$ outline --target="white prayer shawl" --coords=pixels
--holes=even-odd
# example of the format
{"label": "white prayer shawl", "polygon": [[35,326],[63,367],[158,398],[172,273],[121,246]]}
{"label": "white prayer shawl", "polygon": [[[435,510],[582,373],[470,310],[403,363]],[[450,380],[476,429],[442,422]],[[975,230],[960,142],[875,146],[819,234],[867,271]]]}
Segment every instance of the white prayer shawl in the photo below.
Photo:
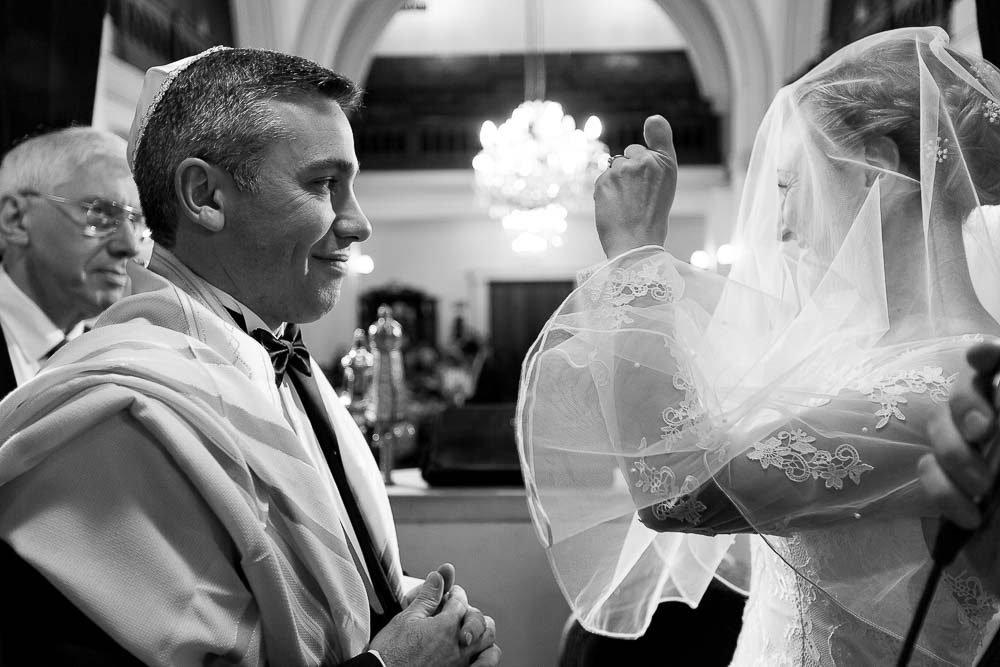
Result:
{"label": "white prayer shawl", "polygon": [[[134,293],[108,310],[92,332],[63,347],[35,380],[12,393],[0,406],[0,492],[73,445],[76,437],[124,415],[139,425],[114,445],[127,448],[142,430],[204,501],[210,518],[234,545],[238,574],[253,598],[248,606],[235,591],[209,591],[213,612],[232,601],[233,635],[230,646],[218,646],[212,651],[247,664],[293,665],[332,664],[361,653],[369,640],[369,602],[336,510],[324,502],[320,476],[281,411],[270,361],[263,348],[230,322],[220,302],[206,285],[167,253],[157,252],[149,270],[130,265]],[[15,509],[0,506],[0,535],[118,642],[147,662],[173,664],[161,647],[143,645],[151,635],[142,623],[161,617],[187,593],[184,582],[164,581],[151,563],[161,554],[129,553],[50,535]],[[401,595],[401,576],[396,539],[385,488],[362,436],[313,361],[313,370],[336,430],[347,475],[397,595]],[[129,589],[144,600],[142,615],[124,614],[118,581],[105,589],[92,585],[94,571],[80,564],[81,554],[92,556],[96,552],[126,562]],[[72,496],[80,505],[61,510],[87,516],[89,503],[103,509],[106,499]],[[150,493],[170,497],[172,489],[150,488]],[[144,476],[145,470],[121,470],[122,475]],[[115,517],[96,513],[100,520],[115,521]],[[44,544],[59,550],[44,554]]]}

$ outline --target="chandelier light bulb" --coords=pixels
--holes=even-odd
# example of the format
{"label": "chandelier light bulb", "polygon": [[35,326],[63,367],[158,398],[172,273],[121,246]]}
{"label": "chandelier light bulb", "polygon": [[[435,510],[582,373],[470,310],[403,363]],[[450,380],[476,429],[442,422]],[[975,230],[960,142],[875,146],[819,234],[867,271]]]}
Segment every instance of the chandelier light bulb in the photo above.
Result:
{"label": "chandelier light bulb", "polygon": [[716,252],[716,259],[719,265],[731,265],[738,257],[739,253],[737,247],[731,244],[726,243],[719,246]]}
{"label": "chandelier light bulb", "polygon": [[704,250],[696,250],[691,254],[690,261],[691,265],[703,269],[708,269],[712,267],[712,258],[710,254]]}
{"label": "chandelier light bulb", "polygon": [[474,157],[473,162],[473,167],[476,172],[492,172],[494,167],[493,160],[488,154],[481,152]]}
{"label": "chandelier light bulb", "polygon": [[542,141],[555,141],[565,134],[565,126],[563,122],[562,106],[553,102],[541,102],[542,108],[542,112],[535,122],[534,131]]}
{"label": "chandelier light bulb", "polygon": [[599,138],[603,130],[602,124],[598,116],[592,115],[586,120],[583,130],[583,134],[586,139],[593,142]]}
{"label": "chandelier light bulb", "polygon": [[583,130],[577,129],[574,118],[564,113],[561,105],[551,101],[533,100],[520,104],[508,119],[498,125],[491,121],[484,122],[480,134],[483,149],[473,160],[477,196],[492,218],[502,220],[505,229],[518,237],[512,246],[516,252],[541,252],[550,247],[558,247],[566,230],[567,206],[571,203],[588,201],[592,198],[594,181],[607,165],[608,147],[598,140],[602,127],[599,118],[590,116]]}
{"label": "chandelier light bulb", "polygon": [[483,147],[487,148],[491,146],[497,141],[498,129],[495,123],[490,120],[486,120],[482,125],[480,132],[480,141]]}
{"label": "chandelier light bulb", "polygon": [[372,273],[374,269],[374,260],[370,255],[364,254],[360,254],[356,255],[352,255],[348,260],[348,267],[350,271],[362,275],[366,275]]}

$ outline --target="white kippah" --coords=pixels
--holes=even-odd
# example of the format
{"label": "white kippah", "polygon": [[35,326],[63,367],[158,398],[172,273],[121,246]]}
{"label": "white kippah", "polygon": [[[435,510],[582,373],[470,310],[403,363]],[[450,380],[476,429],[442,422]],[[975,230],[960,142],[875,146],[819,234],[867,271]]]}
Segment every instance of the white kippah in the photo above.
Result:
{"label": "white kippah", "polygon": [[187,67],[195,61],[214,52],[230,48],[225,46],[214,46],[198,54],[167,64],[150,68],[146,71],[129,135],[127,151],[127,159],[130,167],[134,172],[134,160],[144,133],[147,121],[175,77]]}

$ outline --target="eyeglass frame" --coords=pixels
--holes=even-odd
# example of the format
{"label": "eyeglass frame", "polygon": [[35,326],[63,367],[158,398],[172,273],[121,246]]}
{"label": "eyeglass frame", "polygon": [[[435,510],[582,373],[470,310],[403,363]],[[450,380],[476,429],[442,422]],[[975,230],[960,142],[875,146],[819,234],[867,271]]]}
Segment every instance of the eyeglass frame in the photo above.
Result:
{"label": "eyeglass frame", "polygon": [[[144,215],[140,209],[103,197],[95,197],[91,199],[76,200],[31,190],[22,190],[17,193],[23,196],[38,197],[56,203],[77,206],[85,210],[86,217],[84,222],[79,221],[60,207],[55,207],[79,229],[83,235],[89,238],[104,239],[114,234],[120,229],[123,218],[131,224],[134,239],[139,242],[150,239],[152,232],[146,224]],[[93,211],[97,205],[103,205],[122,212],[122,217],[112,218]],[[114,222],[114,226],[109,229],[102,229],[90,222],[91,216],[96,216]]]}

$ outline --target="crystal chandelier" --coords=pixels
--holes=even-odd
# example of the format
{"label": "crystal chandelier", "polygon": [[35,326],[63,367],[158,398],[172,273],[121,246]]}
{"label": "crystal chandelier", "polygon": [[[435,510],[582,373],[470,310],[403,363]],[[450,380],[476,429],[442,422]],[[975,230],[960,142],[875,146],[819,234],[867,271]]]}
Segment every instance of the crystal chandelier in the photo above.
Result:
{"label": "crystal chandelier", "polygon": [[483,148],[473,159],[478,197],[487,208],[491,217],[502,221],[503,227],[515,236],[511,247],[516,253],[539,252],[562,245],[568,207],[575,201],[590,193],[595,179],[607,165],[608,147],[598,139],[602,129],[600,120],[595,116],[589,117],[582,130],[578,129],[572,116],[564,115],[561,105],[552,101],[533,100],[522,103],[500,127],[488,120],[483,123],[480,138]]}
{"label": "crystal chandelier", "polygon": [[564,114],[561,104],[544,99],[545,65],[541,48],[542,0],[533,0],[534,11],[526,11],[528,42],[535,47],[525,51],[525,101],[512,112],[511,117],[498,126],[491,120],[484,121],[480,134],[482,149],[473,160],[478,198],[487,209],[491,217],[502,221],[503,228],[514,236],[511,246],[516,253],[537,253],[563,244],[568,209],[585,195],[589,199],[594,180],[607,167],[608,147],[599,140],[602,129],[601,121],[595,116],[589,116],[582,130],[578,129],[572,116]]}

